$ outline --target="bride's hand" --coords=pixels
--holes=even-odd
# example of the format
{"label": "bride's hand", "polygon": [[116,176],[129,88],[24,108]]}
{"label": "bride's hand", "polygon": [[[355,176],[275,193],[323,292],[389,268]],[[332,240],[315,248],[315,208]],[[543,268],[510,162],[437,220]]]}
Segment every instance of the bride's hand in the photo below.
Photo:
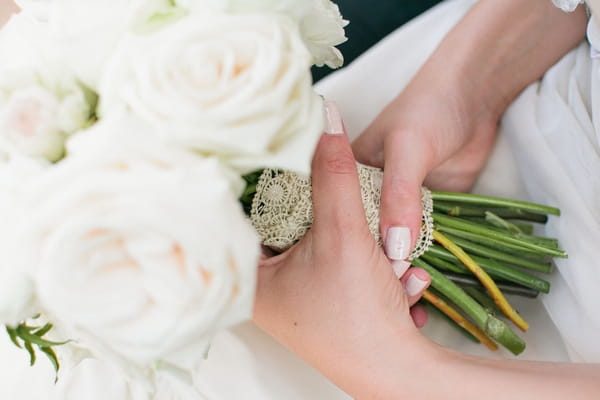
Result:
{"label": "bride's hand", "polygon": [[[343,387],[354,384],[336,375],[336,371],[345,371],[348,363],[355,363],[358,357],[364,365],[379,363],[374,355],[383,353],[392,341],[404,341],[408,344],[422,339],[411,317],[409,309],[419,298],[430,281],[425,271],[413,267],[398,281],[385,254],[376,243],[368,228],[363,208],[355,162],[347,137],[343,134],[323,134],[314,157],[312,177],[313,189],[314,223],[311,229],[299,243],[283,254],[262,260],[253,320],[264,330],[305,359]],[[342,124],[338,119],[337,126],[327,131],[342,132]],[[338,115],[334,110],[330,116]]]}
{"label": "bride's hand", "polygon": [[[487,158],[493,145],[499,120],[511,101],[528,85],[537,79],[564,54],[583,39],[586,25],[585,13],[582,7],[570,14],[559,11],[550,1],[490,0],[476,3],[463,19],[452,29],[402,93],[387,107],[355,142],[353,148],[357,159],[364,163],[385,168],[381,204],[381,234],[393,242],[385,245],[395,253],[387,256],[404,256],[415,243],[421,220],[420,186],[424,184],[434,190],[466,191],[470,189]],[[389,227],[404,227],[410,230],[410,240],[398,234],[403,229],[396,229],[394,235],[388,235]]]}
{"label": "bride's hand", "polygon": [[470,83],[458,73],[454,73],[440,60],[434,56],[421,69],[401,94],[392,101],[353,144],[354,153],[358,161],[385,169],[381,203],[381,233],[385,240],[389,227],[408,227],[411,234],[411,242],[405,244],[406,249],[414,247],[421,224],[421,195],[420,188],[424,184],[432,190],[467,191],[472,187],[493,146],[497,132],[498,115],[484,103],[476,101],[470,91]]}

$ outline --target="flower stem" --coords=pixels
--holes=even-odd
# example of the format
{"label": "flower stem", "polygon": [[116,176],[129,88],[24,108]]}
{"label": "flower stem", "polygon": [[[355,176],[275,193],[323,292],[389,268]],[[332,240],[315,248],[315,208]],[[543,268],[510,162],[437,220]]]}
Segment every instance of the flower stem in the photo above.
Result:
{"label": "flower stem", "polygon": [[516,238],[511,235],[484,227],[478,224],[457,218],[449,217],[445,215],[437,213],[432,213],[434,221],[439,224],[473,233],[490,238],[492,238],[503,242],[517,245],[521,247],[537,251],[542,254],[563,258],[567,258],[566,252],[553,248],[549,248],[539,244],[529,242],[522,239]]}
{"label": "flower stem", "polygon": [[521,256],[530,258],[534,257],[541,261],[542,259],[546,258],[546,254],[541,254],[534,250],[528,249],[518,245],[503,242],[499,240],[492,238],[483,237],[477,234],[453,228],[438,224],[437,229],[442,232],[448,233],[475,243],[481,244],[500,251],[509,252],[513,254],[518,254]]}
{"label": "flower stem", "polygon": [[482,256],[504,262],[524,268],[544,273],[550,273],[552,270],[552,263],[544,263],[532,261],[527,259],[503,252],[488,248],[484,246],[476,244],[448,233],[446,236],[459,246],[471,254]]}
{"label": "flower stem", "polygon": [[465,206],[441,201],[434,201],[434,209],[439,212],[452,216],[463,217],[476,217],[485,218],[485,211],[491,211],[497,215],[506,219],[516,219],[526,221],[542,223],[546,223],[548,218],[545,214],[532,213],[520,210],[506,209],[500,209],[488,207]]}
{"label": "flower stem", "polygon": [[438,231],[434,230],[433,235],[434,239],[458,258],[481,282],[490,294],[496,303],[506,316],[517,326],[523,331],[527,331],[529,326],[527,322],[523,319],[509,303],[502,293],[488,274],[469,256],[459,247]]}
{"label": "flower stem", "polygon": [[[549,282],[537,277],[515,269],[510,268],[494,260],[476,256],[472,256],[473,259],[493,277],[518,284],[547,294],[551,288]],[[460,260],[454,255],[445,249],[434,244],[427,252],[444,260],[458,263]]]}
{"label": "flower stem", "polygon": [[509,326],[502,321],[490,314],[476,301],[468,295],[458,286],[446,278],[436,269],[420,259],[416,259],[411,262],[416,266],[425,269],[429,274],[431,278],[431,286],[446,297],[467,314],[479,328],[492,338],[516,355],[520,354],[525,348],[525,342],[512,331]]}
{"label": "flower stem", "polygon": [[[524,297],[535,298],[539,295],[539,291],[519,285],[508,283],[497,282],[497,286],[503,293],[508,294],[516,295]],[[447,278],[461,287],[466,291],[470,288],[480,289],[484,291],[486,290],[479,281],[469,276],[447,272],[442,274]]]}
{"label": "flower stem", "polygon": [[423,294],[423,298],[433,305],[457,324],[468,332],[477,339],[489,349],[495,351],[499,348],[482,330],[469,321],[451,306],[439,297],[427,289]]}
{"label": "flower stem", "polygon": [[515,210],[527,211],[537,213],[554,215],[559,216],[561,211],[557,208],[534,203],[520,201],[501,198],[486,196],[472,194],[434,191],[432,193],[432,197],[434,201],[445,201],[470,204],[480,206],[486,206],[503,208],[507,208]]}

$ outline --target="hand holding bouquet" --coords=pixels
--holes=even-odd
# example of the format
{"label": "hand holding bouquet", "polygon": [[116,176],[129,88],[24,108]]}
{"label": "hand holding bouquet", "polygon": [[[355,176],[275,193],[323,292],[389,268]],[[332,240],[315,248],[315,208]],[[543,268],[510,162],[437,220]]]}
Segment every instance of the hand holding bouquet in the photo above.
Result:
{"label": "hand holding bouquet", "polygon": [[[340,66],[342,58],[335,46],[344,41],[344,21],[330,0],[291,1],[135,0],[129,2],[82,0],[20,0],[24,12],[13,17],[0,36],[0,214],[4,223],[0,229],[0,289],[0,323],[6,325],[11,339],[29,352],[32,364],[40,351],[56,365],[70,353],[76,362],[91,358],[150,383],[141,390],[147,394],[159,390],[165,371],[193,372],[205,354],[215,333],[251,317],[260,241],[283,251],[306,232],[311,225],[309,167],[314,147],[323,129],[322,100],[313,90],[309,70],[312,65]],[[490,336],[518,354],[525,345],[494,313],[494,304],[480,289],[484,288],[521,328],[527,328],[491,281],[444,240],[446,236],[466,250],[491,276],[502,281],[501,289],[532,295],[548,291],[547,282],[501,263],[550,272],[544,256],[564,256],[552,240],[530,236],[530,226],[508,222],[514,217],[542,221],[553,209],[493,199],[492,209],[482,208],[481,198],[433,193],[433,208],[425,208],[423,252],[412,260],[432,274],[433,290],[425,298],[446,310],[449,302],[463,309],[478,327],[469,330],[491,348]],[[377,237],[381,171],[361,166],[371,232]],[[241,206],[266,216],[264,199],[280,202],[269,210],[270,230],[287,233],[274,244],[259,224],[251,225]],[[430,245],[432,237],[449,250]],[[455,320],[464,327],[470,322],[455,315]],[[448,280],[471,287],[465,292]],[[266,169],[261,178],[253,171]]]}

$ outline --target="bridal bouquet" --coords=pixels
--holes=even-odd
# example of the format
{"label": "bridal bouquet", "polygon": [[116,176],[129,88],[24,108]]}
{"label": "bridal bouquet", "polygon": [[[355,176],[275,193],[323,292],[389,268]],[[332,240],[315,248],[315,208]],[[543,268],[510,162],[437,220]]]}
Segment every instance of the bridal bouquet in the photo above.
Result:
{"label": "bridal bouquet", "polygon": [[339,66],[343,60],[335,46],[344,41],[344,22],[336,6],[328,0],[20,0],[22,12],[14,16],[0,33],[0,284],[0,325],[5,325],[12,342],[28,351],[33,364],[39,354],[47,356],[58,369],[60,361],[94,359],[119,367],[121,372],[146,382],[146,393],[156,393],[161,371],[192,372],[205,355],[216,331],[251,318],[260,241],[238,200],[244,188],[243,174],[262,168],[279,168],[308,174],[313,150],[322,131],[322,99],[313,91],[310,70],[311,65]]}
{"label": "bridal bouquet", "polygon": [[[171,390],[195,390],[191,384],[176,385],[164,373],[189,381],[217,332],[251,316],[260,243],[283,251],[303,236],[312,223],[309,170],[312,153],[323,128],[322,99],[312,90],[311,65],[339,66],[343,59],[335,46],[345,41],[344,22],[337,7],[328,0],[20,0],[23,12],[13,17],[0,34],[0,250],[0,322],[13,342],[28,351],[32,365],[40,354],[47,356],[58,370],[60,362],[73,370],[107,364],[116,375],[134,378],[126,392],[152,398]],[[565,256],[555,241],[532,235],[531,226],[514,219],[542,222],[557,209],[520,202],[469,195],[430,192],[423,189],[423,234],[411,261],[432,275],[432,288],[424,296],[491,349],[497,342],[518,354],[525,344],[500,317],[504,314],[524,331],[528,325],[503,297],[506,292],[534,296],[549,289],[549,283],[520,269],[550,272],[549,256]],[[382,171],[360,165],[364,201],[373,235],[378,238],[378,213]]]}

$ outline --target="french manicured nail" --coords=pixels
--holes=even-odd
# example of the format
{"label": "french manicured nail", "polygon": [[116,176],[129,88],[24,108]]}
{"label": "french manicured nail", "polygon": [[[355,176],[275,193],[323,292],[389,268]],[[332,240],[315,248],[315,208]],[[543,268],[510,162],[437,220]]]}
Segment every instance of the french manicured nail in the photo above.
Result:
{"label": "french manicured nail", "polygon": [[411,264],[410,262],[403,260],[393,260],[391,264],[393,270],[397,277],[400,278],[403,276],[410,266]]}
{"label": "french manicured nail", "polygon": [[388,229],[386,238],[385,249],[387,257],[393,260],[403,260],[407,258],[409,254],[409,249],[411,241],[411,236],[409,228],[405,227],[392,227]]}
{"label": "french manicured nail", "polygon": [[344,128],[340,112],[335,102],[331,101],[326,101],[324,105],[325,123],[326,121],[325,131],[327,134],[334,135],[344,135]]}
{"label": "french manicured nail", "polygon": [[405,289],[408,296],[412,297],[417,295],[427,286],[427,282],[420,279],[416,275],[412,274],[407,280],[405,285]]}

